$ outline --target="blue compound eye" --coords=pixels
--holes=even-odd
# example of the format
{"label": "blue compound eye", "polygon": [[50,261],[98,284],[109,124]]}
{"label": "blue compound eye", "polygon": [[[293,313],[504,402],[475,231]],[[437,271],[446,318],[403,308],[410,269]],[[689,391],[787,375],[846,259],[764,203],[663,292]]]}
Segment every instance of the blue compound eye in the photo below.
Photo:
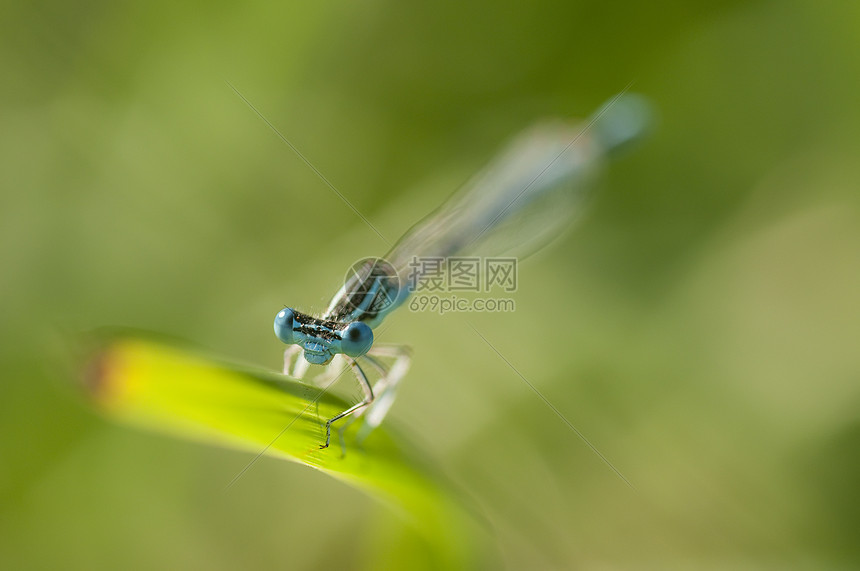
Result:
{"label": "blue compound eye", "polygon": [[277,337],[285,344],[293,344],[293,324],[294,312],[289,308],[285,308],[276,315],[274,322],[274,331]]}
{"label": "blue compound eye", "polygon": [[341,338],[341,344],[342,352],[347,355],[354,358],[364,355],[371,347],[373,343],[373,333],[370,327],[366,324],[362,322],[352,322],[342,331]]}

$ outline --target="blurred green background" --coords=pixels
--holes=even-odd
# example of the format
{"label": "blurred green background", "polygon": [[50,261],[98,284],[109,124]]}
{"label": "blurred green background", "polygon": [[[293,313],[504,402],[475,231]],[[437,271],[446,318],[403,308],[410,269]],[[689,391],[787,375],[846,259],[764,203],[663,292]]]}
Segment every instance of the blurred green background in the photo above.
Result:
{"label": "blurred green background", "polygon": [[[449,195],[511,135],[540,117],[583,117],[630,82],[659,108],[660,124],[650,140],[610,168],[584,222],[549,249],[521,264],[515,314],[438,315],[405,311],[393,317],[381,340],[413,345],[414,363],[390,418],[472,497],[489,521],[489,548],[475,555],[486,568],[854,568],[860,564],[860,210],[860,83],[860,4],[798,1],[616,4],[590,1],[529,3],[512,10],[493,2],[373,3],[12,3],[2,9],[0,49],[0,563],[3,568],[406,568],[426,555],[398,518],[360,492],[304,467],[264,458],[227,492],[222,489],[251,458],[246,454],[195,445],[112,425],[84,407],[61,357],[67,336],[101,325],[126,325],[171,333],[233,358],[278,368],[282,347],[272,334],[271,319],[282,305],[322,311],[352,261],[385,252],[386,246],[228,87],[230,81],[391,241]],[[466,325],[466,316],[638,489],[629,490]]]}

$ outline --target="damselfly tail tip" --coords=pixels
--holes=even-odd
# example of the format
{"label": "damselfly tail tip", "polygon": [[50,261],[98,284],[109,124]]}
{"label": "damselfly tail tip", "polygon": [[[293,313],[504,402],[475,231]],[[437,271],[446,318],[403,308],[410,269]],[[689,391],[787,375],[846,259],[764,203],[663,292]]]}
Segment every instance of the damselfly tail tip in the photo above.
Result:
{"label": "damselfly tail tip", "polygon": [[614,154],[625,150],[648,134],[651,130],[655,122],[655,113],[652,103],[644,96],[633,93],[623,93],[612,98],[599,109],[592,117],[592,133],[607,153]]}

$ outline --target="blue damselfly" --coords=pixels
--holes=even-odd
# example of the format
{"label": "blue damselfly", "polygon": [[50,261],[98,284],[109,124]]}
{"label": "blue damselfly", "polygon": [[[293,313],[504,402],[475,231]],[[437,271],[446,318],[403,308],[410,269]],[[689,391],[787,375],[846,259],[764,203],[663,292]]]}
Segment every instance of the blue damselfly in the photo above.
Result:
{"label": "blue damselfly", "polygon": [[[614,97],[583,123],[552,121],[538,123],[514,139],[487,167],[431,214],[410,229],[383,258],[370,258],[356,264],[322,316],[317,318],[286,307],[278,313],[273,326],[278,339],[290,346],[284,354],[284,373],[302,378],[310,365],[329,365],[325,378],[333,378],[344,362],[354,371],[365,398],[327,421],[324,448],[329,446],[332,423],[351,414],[364,414],[367,430],[379,425],[392,405],[397,386],[409,367],[411,353],[403,346],[374,346],[373,330],[414,291],[424,276],[409,262],[417,258],[445,258],[467,254],[491,256],[528,254],[558,235],[578,215],[587,192],[608,157],[642,135],[650,121],[649,106],[640,96],[627,94]],[[380,377],[372,385],[365,370],[371,367]]]}

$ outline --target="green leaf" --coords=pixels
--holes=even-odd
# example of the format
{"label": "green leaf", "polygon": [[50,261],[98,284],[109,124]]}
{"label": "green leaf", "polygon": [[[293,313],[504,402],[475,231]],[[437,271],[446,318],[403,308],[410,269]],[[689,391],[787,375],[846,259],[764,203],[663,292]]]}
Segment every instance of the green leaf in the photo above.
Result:
{"label": "green leaf", "polygon": [[439,556],[438,564],[462,564],[465,557],[463,535],[467,521],[450,487],[415,450],[385,426],[378,428],[359,444],[354,438],[362,422],[358,420],[345,431],[346,450],[342,451],[333,430],[331,448],[319,449],[324,440],[326,420],[348,407],[347,403],[322,389],[279,374],[229,364],[172,343],[133,333],[103,335],[85,378],[91,399],[107,416],[121,422],[204,443],[250,451],[249,462],[259,453],[304,464],[345,482],[377,498],[403,515]]}

